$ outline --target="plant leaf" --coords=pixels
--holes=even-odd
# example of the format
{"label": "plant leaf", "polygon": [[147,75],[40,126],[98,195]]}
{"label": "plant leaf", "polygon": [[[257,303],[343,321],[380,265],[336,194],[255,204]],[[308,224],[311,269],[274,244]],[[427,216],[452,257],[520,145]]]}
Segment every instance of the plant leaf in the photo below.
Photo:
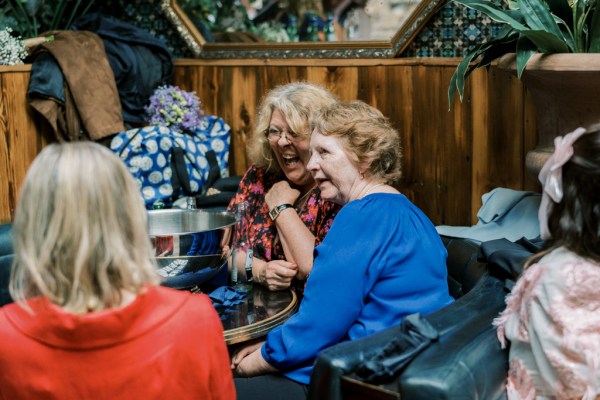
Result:
{"label": "plant leaf", "polygon": [[488,66],[495,60],[506,54],[516,51],[516,42],[519,36],[515,30],[514,34],[502,41],[498,41],[495,45],[487,50],[485,54],[483,54],[478,66]]}
{"label": "plant leaf", "polygon": [[[449,105],[452,106],[455,92],[458,91],[460,100],[462,103],[465,82],[466,78],[476,69],[484,66],[488,66],[492,61],[505,54],[515,50],[514,42],[517,37],[517,32],[510,30],[503,30],[500,37],[481,44],[477,46],[470,52],[466,56],[459,64],[451,79],[448,91]],[[477,63],[470,67],[471,61],[480,57],[482,57]]]}
{"label": "plant leaf", "polygon": [[530,40],[526,37],[521,37],[517,43],[516,57],[517,71],[517,76],[520,80],[523,71],[531,58],[537,51],[537,46]]}
{"label": "plant leaf", "polygon": [[563,39],[564,38],[559,37],[552,33],[542,30],[529,30],[521,32],[521,35],[526,37],[534,43],[538,47],[538,51],[542,53],[548,54],[555,53],[569,53],[573,51]]}
{"label": "plant leaf", "polygon": [[556,16],[560,17],[563,20],[568,20],[572,19],[572,10],[569,5],[569,2],[564,0],[544,0],[548,7],[550,12]]}
{"label": "plant leaf", "polygon": [[590,18],[589,33],[589,45],[588,52],[593,53],[600,53],[600,4],[596,1],[591,19]]}
{"label": "plant leaf", "polygon": [[456,91],[458,91],[460,100],[462,102],[463,95],[464,89],[464,84],[466,76],[468,76],[467,69],[472,59],[478,55],[475,50],[470,53],[466,55],[464,59],[459,63],[453,75],[448,89],[449,109],[452,107],[453,102]]}
{"label": "plant leaf", "polygon": [[25,7],[27,11],[27,14],[31,17],[35,16],[38,12],[40,8],[42,1],[40,0],[27,0],[25,4]]}
{"label": "plant leaf", "polygon": [[488,16],[493,20],[497,22],[508,24],[515,29],[520,30],[528,29],[524,24],[524,20],[520,17],[521,13],[519,10],[508,10],[497,7],[490,0],[453,0],[454,2],[476,10],[482,12]]}
{"label": "plant leaf", "polygon": [[563,35],[553,16],[547,7],[546,3],[542,0],[519,0],[522,13],[529,27],[533,30],[539,30],[548,32],[553,34],[564,41]]}

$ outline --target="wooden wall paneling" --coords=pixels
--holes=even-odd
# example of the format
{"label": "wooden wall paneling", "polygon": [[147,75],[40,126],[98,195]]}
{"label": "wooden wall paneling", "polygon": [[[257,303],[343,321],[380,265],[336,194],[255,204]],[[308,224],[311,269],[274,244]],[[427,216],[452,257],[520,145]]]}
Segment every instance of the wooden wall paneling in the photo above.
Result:
{"label": "wooden wall paneling", "polygon": [[[206,113],[221,116],[233,129],[230,157],[231,174],[244,174],[247,167],[246,144],[254,125],[256,109],[260,100],[266,92],[277,85],[297,80],[306,80],[324,85],[344,100],[361,99],[379,108],[401,133],[404,150],[404,176],[399,185],[401,190],[427,213],[435,224],[469,225],[476,221],[476,212],[481,206],[481,196],[495,187],[507,187],[518,190],[539,190],[533,180],[524,173],[524,154],[536,145],[535,110],[527,92],[515,77],[493,70],[478,69],[467,82],[465,101],[448,112],[447,87],[459,59],[399,59],[389,60],[176,60],[173,83],[187,90],[197,91]],[[18,190],[28,167],[47,141],[34,124],[36,116],[30,113],[26,99],[30,66],[0,68],[0,222],[8,222],[12,217]]]}
{"label": "wooden wall paneling", "polygon": [[453,114],[449,112],[448,101],[445,93],[451,74],[447,68],[430,68],[421,66],[415,69],[413,102],[415,111],[413,126],[414,134],[414,160],[415,178],[412,183],[415,191],[415,201],[436,224],[459,225],[469,221],[471,213],[470,202],[470,182],[468,178],[472,166],[470,150],[466,145],[471,139],[464,132],[453,130]]}
{"label": "wooden wall paneling", "polygon": [[487,96],[490,108],[487,113],[489,122],[493,119],[494,123],[490,123],[488,135],[490,146],[487,156],[488,167],[491,169],[487,189],[491,190],[496,187],[507,187],[522,190],[524,180],[523,167],[525,160],[523,116],[524,109],[523,102],[524,88],[513,75],[506,71],[494,68],[489,71],[488,78],[489,91]]}
{"label": "wooden wall paneling", "polygon": [[24,65],[22,66],[0,67],[0,218],[0,223],[10,222],[14,214],[19,190],[30,164],[48,141],[44,133],[39,131],[34,121],[32,110],[27,103],[27,91],[30,73],[30,66]]}
{"label": "wooden wall paneling", "polygon": [[[521,85],[520,82],[516,82],[515,84],[523,88],[524,93],[523,100],[523,125],[524,131],[523,140],[524,158],[526,155],[527,151],[533,150],[537,146],[538,141],[535,104],[528,89]],[[530,175],[526,170],[525,162],[523,162],[523,169],[524,183],[523,190],[541,192],[541,186],[537,176]]]}
{"label": "wooden wall paneling", "polygon": [[359,85],[358,80],[358,73],[359,67],[341,66],[323,66],[319,67],[307,68],[306,81],[317,83],[325,87],[337,96],[340,100],[347,101],[352,100],[357,98],[357,93]]}
{"label": "wooden wall paneling", "polygon": [[230,171],[232,175],[243,175],[246,170],[249,163],[247,159],[246,146],[248,139],[252,134],[254,127],[255,112],[257,104],[256,91],[258,78],[256,68],[246,68],[244,69],[227,67],[223,69],[223,81],[219,83],[222,84],[224,90],[222,96],[219,100],[219,115],[227,121],[232,129],[230,153]]}
{"label": "wooden wall paneling", "polygon": [[[447,94],[449,84],[455,68],[444,67],[430,71],[425,81],[430,88],[426,94],[435,99],[435,113],[430,114],[428,121],[432,124],[430,128],[438,132],[440,146],[437,150],[441,153],[437,159],[436,177],[439,188],[439,208],[440,218],[438,223],[449,225],[462,225],[472,223],[472,217],[475,212],[471,204],[471,199],[473,191],[473,184],[470,178],[474,167],[473,162],[473,131],[465,129],[462,123],[457,123],[454,119],[456,115],[460,117],[461,113],[455,113],[455,109],[450,107]],[[469,118],[464,117],[458,121],[463,122]],[[431,83],[428,82],[435,76],[435,81]]]}
{"label": "wooden wall paneling", "polygon": [[475,217],[478,209],[482,207],[481,195],[489,191],[490,169],[488,156],[490,152],[490,130],[488,116],[489,105],[488,100],[488,73],[480,69],[472,73],[465,87],[464,95],[462,104],[457,105],[460,107],[465,107],[469,109],[469,121],[467,125],[471,130],[468,135],[472,138],[472,144],[471,155],[472,159],[471,182],[471,208],[473,217],[472,224],[478,220]]}

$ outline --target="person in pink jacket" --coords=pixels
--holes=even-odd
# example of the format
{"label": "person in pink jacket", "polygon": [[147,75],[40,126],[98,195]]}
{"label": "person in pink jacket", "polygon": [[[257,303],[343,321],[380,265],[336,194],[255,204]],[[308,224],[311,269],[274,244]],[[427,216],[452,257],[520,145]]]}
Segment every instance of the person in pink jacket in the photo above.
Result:
{"label": "person in pink jacket", "polygon": [[555,140],[555,151],[542,168],[539,177],[544,189],[539,212],[540,230],[544,245],[541,251],[526,262],[524,271],[507,299],[507,308],[495,322],[502,345],[510,343],[507,388],[508,399],[600,399],[600,189],[600,130],[587,132],[584,128],[579,129]]}

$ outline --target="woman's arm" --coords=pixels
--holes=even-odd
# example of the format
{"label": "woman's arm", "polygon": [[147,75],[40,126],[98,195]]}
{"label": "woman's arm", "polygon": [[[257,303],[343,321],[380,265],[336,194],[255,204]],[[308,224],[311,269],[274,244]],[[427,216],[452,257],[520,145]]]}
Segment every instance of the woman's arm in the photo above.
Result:
{"label": "woman's arm", "polygon": [[304,281],[312,269],[313,261],[313,253],[315,245],[315,237],[301,220],[295,209],[289,208],[280,213],[275,223],[284,252],[287,260],[295,263],[298,267],[297,274],[297,278]]}
{"label": "woman's arm", "polygon": [[[298,265],[298,270],[297,277],[302,280],[305,280],[311,270],[313,262],[313,252],[315,244],[315,237],[302,221],[294,208],[289,208],[284,210],[279,214],[274,222],[276,228],[287,260]],[[300,196],[300,192],[298,190],[291,188],[287,181],[281,181],[274,184],[273,186],[265,196],[265,200],[269,209],[270,210],[282,204],[290,204],[294,205]]]}

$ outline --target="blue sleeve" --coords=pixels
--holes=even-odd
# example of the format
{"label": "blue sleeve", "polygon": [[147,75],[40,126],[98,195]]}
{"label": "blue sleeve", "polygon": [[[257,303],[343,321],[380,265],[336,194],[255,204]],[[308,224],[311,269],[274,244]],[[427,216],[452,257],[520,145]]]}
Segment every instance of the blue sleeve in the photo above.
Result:
{"label": "blue sleeve", "polygon": [[372,222],[374,210],[363,209],[363,204],[353,203],[347,205],[338,213],[328,234],[322,244],[315,249],[315,261],[305,289],[305,293],[298,312],[282,325],[270,333],[262,350],[263,357],[272,365],[281,370],[311,365],[320,351],[345,339],[350,327],[356,322],[363,307],[365,295],[377,277],[367,273],[369,266],[374,263],[382,245],[386,239],[381,237],[386,231]]}

